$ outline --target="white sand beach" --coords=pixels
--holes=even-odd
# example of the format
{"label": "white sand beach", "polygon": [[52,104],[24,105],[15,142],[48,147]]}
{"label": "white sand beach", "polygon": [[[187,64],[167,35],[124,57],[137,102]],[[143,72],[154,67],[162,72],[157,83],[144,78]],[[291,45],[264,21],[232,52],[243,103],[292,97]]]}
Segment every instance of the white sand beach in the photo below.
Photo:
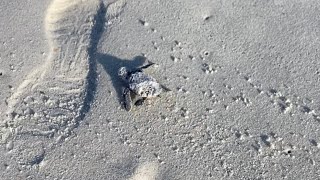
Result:
{"label": "white sand beach", "polygon": [[[320,174],[320,62],[319,58],[320,42],[320,0],[272,0],[268,1],[248,0],[231,0],[227,1],[209,0],[136,0],[36,0],[30,1],[2,0],[0,6],[0,180],[29,179],[86,179],[133,180],[282,179],[318,179]],[[156,63],[142,71],[172,91],[162,91],[159,97],[148,98],[140,105],[132,103],[132,110],[126,111],[123,90],[131,86],[119,77],[118,71],[122,66],[133,71],[149,62]],[[129,89],[134,102],[135,89]]]}

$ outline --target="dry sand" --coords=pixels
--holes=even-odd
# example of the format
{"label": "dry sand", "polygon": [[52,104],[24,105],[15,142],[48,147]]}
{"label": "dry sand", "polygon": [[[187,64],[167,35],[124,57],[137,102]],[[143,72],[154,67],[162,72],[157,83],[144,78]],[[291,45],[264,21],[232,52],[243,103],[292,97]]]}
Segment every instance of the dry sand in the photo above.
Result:
{"label": "dry sand", "polygon": [[[5,0],[0,2],[0,110],[0,179],[128,179],[133,180],[174,179],[317,179],[320,175],[320,130],[320,82],[319,40],[320,2],[316,0],[272,0],[268,1],[248,0],[213,1],[173,0],[136,1],[122,0],[39,0],[27,1]],[[147,59],[158,64],[145,71],[173,90],[128,112],[121,107],[123,85],[116,71],[122,66],[134,68],[144,64]]]}

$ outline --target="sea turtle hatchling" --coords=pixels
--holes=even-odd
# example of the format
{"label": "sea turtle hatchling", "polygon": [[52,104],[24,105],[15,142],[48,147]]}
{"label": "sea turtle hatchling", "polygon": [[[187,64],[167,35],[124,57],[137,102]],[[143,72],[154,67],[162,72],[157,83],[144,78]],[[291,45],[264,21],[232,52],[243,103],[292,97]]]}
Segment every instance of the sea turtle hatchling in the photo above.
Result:
{"label": "sea turtle hatchling", "polygon": [[169,89],[163,85],[157,82],[156,79],[144,73],[143,70],[155,64],[149,61],[150,62],[146,65],[133,70],[129,70],[125,67],[121,67],[118,71],[118,74],[121,78],[126,84],[126,85],[123,91],[124,104],[125,110],[130,111],[132,107],[133,102],[132,101],[132,96],[133,96],[139,99],[133,104],[138,105],[140,105],[148,98],[158,97],[163,91],[170,91],[170,89]]}

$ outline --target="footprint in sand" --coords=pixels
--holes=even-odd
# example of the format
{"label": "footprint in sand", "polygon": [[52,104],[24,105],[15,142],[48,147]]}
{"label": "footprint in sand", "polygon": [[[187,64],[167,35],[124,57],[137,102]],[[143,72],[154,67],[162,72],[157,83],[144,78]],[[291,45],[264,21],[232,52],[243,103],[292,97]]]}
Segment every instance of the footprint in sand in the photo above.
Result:
{"label": "footprint in sand", "polygon": [[[16,145],[24,149],[33,148],[33,145],[26,145],[29,147],[23,147],[28,143],[32,143],[36,144],[40,141],[40,147],[48,140],[59,141],[69,136],[71,132],[78,124],[88,109],[94,86],[95,72],[95,63],[93,57],[97,46],[98,36],[104,25],[105,19],[109,14],[105,14],[106,10],[104,4],[99,0],[53,0],[47,10],[45,21],[45,29],[50,48],[48,57],[43,64],[35,69],[30,73],[7,101],[8,105],[7,118],[1,123],[0,130],[0,137],[3,143],[6,143],[9,150],[14,149]],[[111,9],[110,15],[114,16],[118,12],[124,7],[125,1],[116,2],[108,5]],[[24,160],[37,163],[37,158],[32,160],[28,159],[28,155],[23,155],[22,161]],[[43,153],[41,147],[39,152]],[[31,155],[37,157],[40,155]]]}

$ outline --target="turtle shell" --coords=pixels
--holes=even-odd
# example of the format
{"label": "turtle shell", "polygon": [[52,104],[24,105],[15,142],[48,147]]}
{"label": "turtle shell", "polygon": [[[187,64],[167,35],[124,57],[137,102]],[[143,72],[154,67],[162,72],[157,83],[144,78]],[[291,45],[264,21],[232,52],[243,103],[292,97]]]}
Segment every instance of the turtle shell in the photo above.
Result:
{"label": "turtle shell", "polygon": [[129,88],[136,94],[141,97],[147,97],[145,98],[151,97],[155,97],[159,95],[162,91],[160,84],[152,77],[147,75],[142,72],[137,72],[133,74],[132,73],[129,79]]}

